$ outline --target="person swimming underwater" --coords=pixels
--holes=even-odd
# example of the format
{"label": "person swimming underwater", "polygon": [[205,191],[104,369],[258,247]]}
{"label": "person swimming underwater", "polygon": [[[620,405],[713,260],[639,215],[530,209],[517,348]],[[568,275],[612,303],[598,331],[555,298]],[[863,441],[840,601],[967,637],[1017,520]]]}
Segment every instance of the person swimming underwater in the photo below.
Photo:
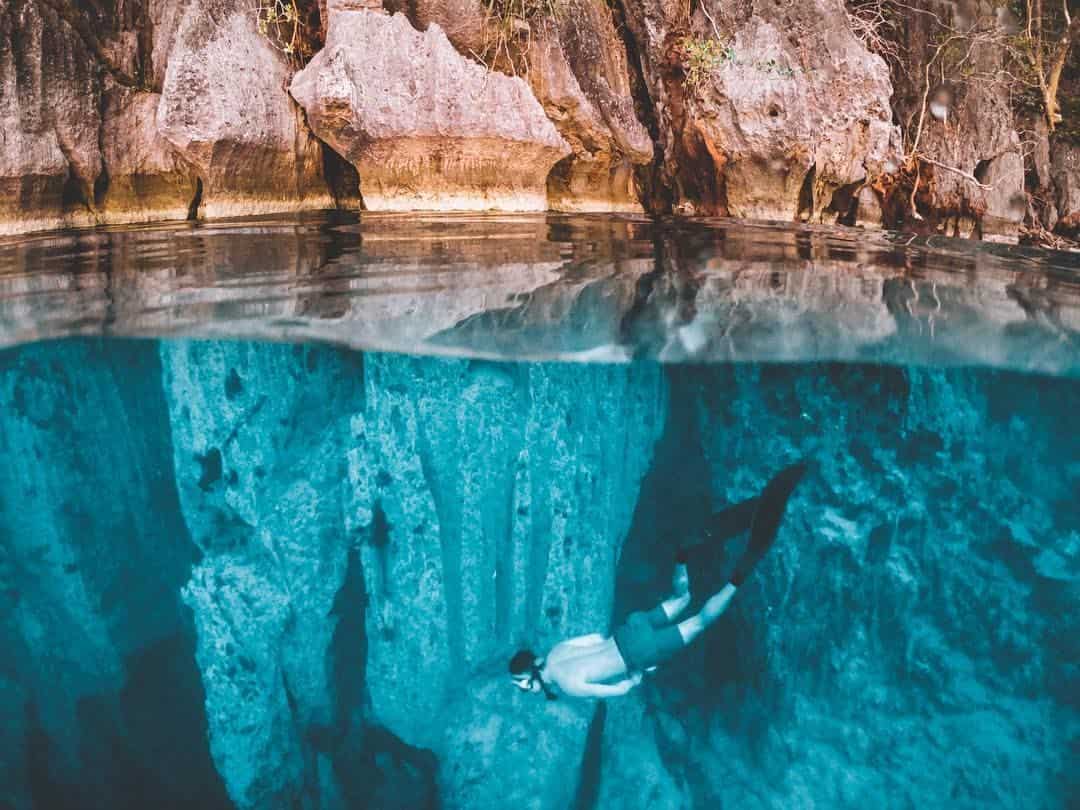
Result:
{"label": "person swimming underwater", "polygon": [[708,586],[709,560],[695,565],[696,556],[709,556],[714,547],[707,543],[679,550],[672,582],[671,595],[650,611],[631,613],[610,637],[595,633],[566,640],[554,646],[545,657],[538,657],[529,649],[518,650],[509,662],[510,677],[521,690],[545,694],[551,700],[561,694],[585,698],[609,698],[624,695],[640,683],[645,675],[696,639],[723,614],[740,586],[775,540],[788,499],[806,471],[806,463],[798,463],[779,472],[766,486],[759,497],[740,503],[713,516],[707,539],[720,542],[750,528],[749,542],[731,577],[719,590],[713,591],[696,614],[678,621],[693,599],[693,591],[700,592]]}

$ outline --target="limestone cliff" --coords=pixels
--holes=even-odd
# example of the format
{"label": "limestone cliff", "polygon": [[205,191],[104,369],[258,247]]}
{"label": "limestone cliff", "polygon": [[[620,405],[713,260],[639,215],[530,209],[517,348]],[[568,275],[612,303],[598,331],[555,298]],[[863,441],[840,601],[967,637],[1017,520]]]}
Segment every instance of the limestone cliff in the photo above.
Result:
{"label": "limestone cliff", "polygon": [[[65,0],[3,0],[0,11],[0,232],[336,207],[405,210],[456,209],[674,212],[892,227],[1012,240],[1054,228],[1065,236],[1076,231],[1075,168],[1065,156],[1076,141],[1071,129],[1049,133],[1037,112],[1020,106],[1016,34],[1000,8],[947,10],[881,2],[705,0],[691,4],[654,0],[547,0],[521,4],[431,0],[296,0],[301,22],[286,39],[266,21],[266,2],[131,0],[88,4]],[[1071,66],[1062,85],[1068,108],[1079,79]]]}

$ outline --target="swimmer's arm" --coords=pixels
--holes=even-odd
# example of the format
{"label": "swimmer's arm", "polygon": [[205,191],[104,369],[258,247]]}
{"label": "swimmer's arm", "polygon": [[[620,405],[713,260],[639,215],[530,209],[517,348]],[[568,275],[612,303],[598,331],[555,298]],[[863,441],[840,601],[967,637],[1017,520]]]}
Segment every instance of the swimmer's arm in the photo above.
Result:
{"label": "swimmer's arm", "polygon": [[605,641],[605,637],[599,633],[592,633],[567,640],[562,643],[571,646],[588,646]]}
{"label": "swimmer's arm", "polygon": [[574,685],[573,693],[578,696],[585,697],[606,698],[622,696],[641,683],[642,677],[639,673],[615,683],[609,684],[586,682],[580,682]]}

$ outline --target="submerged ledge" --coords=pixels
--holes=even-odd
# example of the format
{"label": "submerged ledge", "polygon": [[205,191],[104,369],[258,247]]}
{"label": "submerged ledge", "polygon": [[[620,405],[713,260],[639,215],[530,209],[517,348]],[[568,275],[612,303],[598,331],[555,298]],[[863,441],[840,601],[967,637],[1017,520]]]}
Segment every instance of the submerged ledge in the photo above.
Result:
{"label": "submerged ledge", "polygon": [[1080,256],[932,237],[914,238],[844,229],[743,223],[726,220],[652,220],[634,216],[376,214],[324,214],[87,230],[0,240],[0,347],[67,336],[202,337],[324,342],[359,349],[492,359],[627,362],[635,358],[673,363],[854,361],[931,366],[971,365],[1070,376],[1080,375]]}

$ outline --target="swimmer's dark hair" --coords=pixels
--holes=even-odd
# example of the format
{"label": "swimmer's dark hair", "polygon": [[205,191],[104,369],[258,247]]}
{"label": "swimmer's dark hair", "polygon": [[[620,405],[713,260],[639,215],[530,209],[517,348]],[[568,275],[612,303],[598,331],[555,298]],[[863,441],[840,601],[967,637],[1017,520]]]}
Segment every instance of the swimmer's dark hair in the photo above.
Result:
{"label": "swimmer's dark hair", "polygon": [[513,675],[518,676],[530,674],[532,670],[536,657],[533,651],[528,649],[521,649],[515,653],[509,662],[509,672]]}

